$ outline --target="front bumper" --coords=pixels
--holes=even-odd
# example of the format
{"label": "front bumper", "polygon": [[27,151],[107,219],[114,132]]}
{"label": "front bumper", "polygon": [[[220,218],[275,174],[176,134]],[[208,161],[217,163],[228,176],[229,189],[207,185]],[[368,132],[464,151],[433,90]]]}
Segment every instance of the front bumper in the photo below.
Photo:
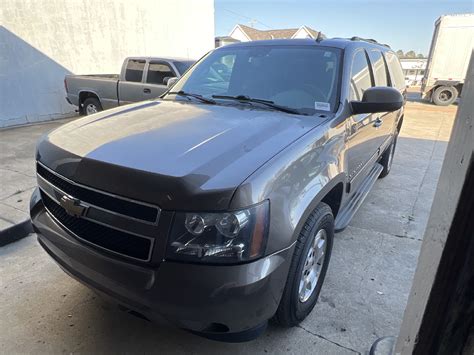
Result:
{"label": "front bumper", "polygon": [[163,261],[158,266],[138,265],[102,253],[84,244],[65,231],[48,213],[43,205],[37,189],[33,194],[30,205],[32,222],[40,244],[48,253],[67,273],[92,288],[112,298],[121,305],[142,315],[151,320],[166,319],[179,327],[206,334],[218,333],[224,335],[248,331],[266,322],[276,312],[286,280],[293,248],[288,249],[247,264],[227,266],[216,266]]}

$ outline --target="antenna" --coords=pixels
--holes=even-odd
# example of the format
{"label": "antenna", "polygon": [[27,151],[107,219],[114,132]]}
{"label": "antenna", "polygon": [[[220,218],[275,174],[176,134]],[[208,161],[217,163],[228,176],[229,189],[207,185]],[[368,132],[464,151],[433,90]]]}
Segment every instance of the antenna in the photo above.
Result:
{"label": "antenna", "polygon": [[325,40],[325,37],[320,30],[319,32],[318,30],[318,36],[317,34],[316,42],[319,42],[323,40],[324,38]]}

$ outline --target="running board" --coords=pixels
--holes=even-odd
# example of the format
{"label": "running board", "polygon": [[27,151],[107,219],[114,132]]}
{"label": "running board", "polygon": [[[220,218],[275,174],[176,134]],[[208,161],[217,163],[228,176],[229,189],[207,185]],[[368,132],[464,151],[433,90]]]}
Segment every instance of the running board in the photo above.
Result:
{"label": "running board", "polygon": [[370,172],[361,184],[358,189],[353,195],[350,200],[343,209],[339,212],[335,221],[335,232],[339,232],[345,229],[349,224],[358,209],[362,204],[365,199],[375,183],[383,169],[383,165],[376,163]]}

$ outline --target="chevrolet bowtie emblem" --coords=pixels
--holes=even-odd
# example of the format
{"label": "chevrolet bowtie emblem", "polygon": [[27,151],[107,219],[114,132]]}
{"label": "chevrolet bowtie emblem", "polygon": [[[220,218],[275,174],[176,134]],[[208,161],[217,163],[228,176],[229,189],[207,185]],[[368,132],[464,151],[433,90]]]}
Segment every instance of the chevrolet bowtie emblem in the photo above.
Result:
{"label": "chevrolet bowtie emblem", "polygon": [[61,207],[65,208],[66,213],[72,216],[77,217],[83,216],[87,210],[88,207],[82,204],[80,200],[67,195],[65,195],[61,197],[60,202]]}

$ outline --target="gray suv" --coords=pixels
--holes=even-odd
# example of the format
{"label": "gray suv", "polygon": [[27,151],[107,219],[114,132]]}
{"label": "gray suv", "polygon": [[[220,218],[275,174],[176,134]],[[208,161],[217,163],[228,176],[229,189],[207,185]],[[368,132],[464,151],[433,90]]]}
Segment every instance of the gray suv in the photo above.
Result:
{"label": "gray suv", "polygon": [[134,314],[153,320],[165,318],[177,326],[213,339],[231,341],[245,341],[259,336],[270,318],[285,326],[294,326],[303,320],[315,306],[328,268],[335,233],[345,228],[377,179],[389,174],[399,131],[403,123],[404,79],[398,59],[390,48],[371,40],[353,39],[275,40],[228,45],[208,53],[159,99],[113,109],[73,121],[44,136],[37,145],[37,188],[31,199],[31,218],[41,246],[67,273]]}

